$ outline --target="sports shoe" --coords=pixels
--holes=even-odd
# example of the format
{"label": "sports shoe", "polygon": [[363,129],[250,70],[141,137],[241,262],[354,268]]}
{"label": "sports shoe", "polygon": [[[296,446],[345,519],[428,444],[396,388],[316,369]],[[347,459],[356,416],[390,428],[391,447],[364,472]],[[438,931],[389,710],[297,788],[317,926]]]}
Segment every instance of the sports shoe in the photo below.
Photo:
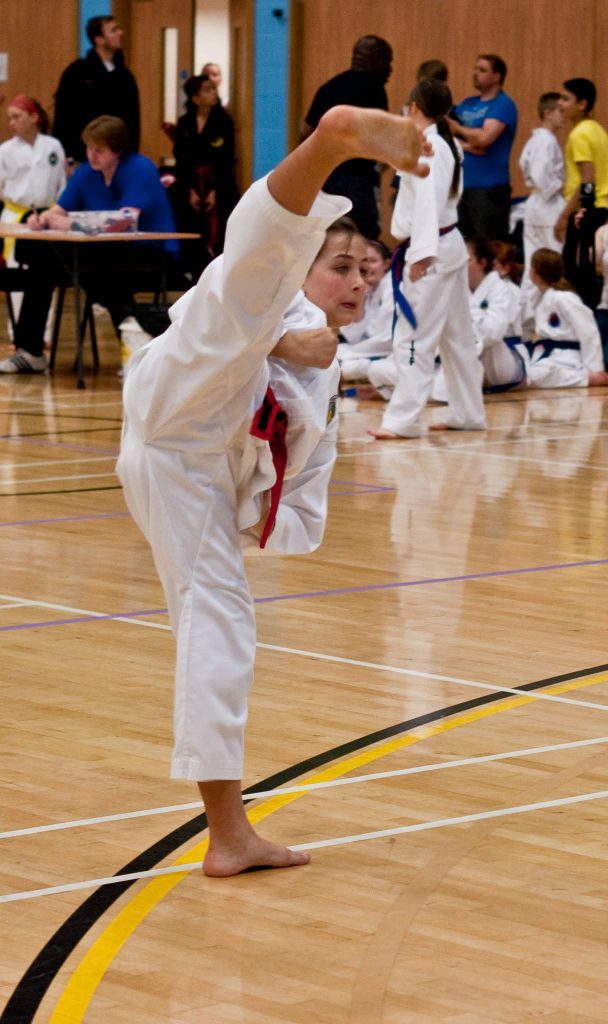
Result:
{"label": "sports shoe", "polygon": [[35,356],[25,350],[18,348],[13,355],[0,362],[0,373],[4,374],[35,373],[42,373],[48,369],[48,359],[43,355],[39,356]]}

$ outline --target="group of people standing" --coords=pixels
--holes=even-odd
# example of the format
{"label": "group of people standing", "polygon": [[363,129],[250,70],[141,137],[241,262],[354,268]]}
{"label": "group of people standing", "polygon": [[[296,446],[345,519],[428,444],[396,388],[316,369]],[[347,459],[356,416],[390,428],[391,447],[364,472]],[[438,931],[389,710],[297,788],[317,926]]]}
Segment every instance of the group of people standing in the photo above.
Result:
{"label": "group of people standing", "polygon": [[[565,282],[560,254],[565,228],[578,247],[576,265],[580,270],[584,220],[603,224],[601,187],[585,207],[585,181],[602,167],[597,159],[591,169],[581,155],[606,134],[589,115],[596,95],[590,96],[587,79],[565,81],[562,92],[544,94],[539,104],[540,126],[526,145],[520,162],[531,191],[524,218],[525,276],[523,295],[508,273],[501,273],[489,243],[508,240],[511,203],[509,159],[517,124],[516,106],[502,89],[508,68],[498,55],[484,53],[476,61],[472,80],[478,94],[454,106],[447,82],[447,69],[441,61],[424,62],[404,110],[433,146],[428,178],[399,175],[391,226],[392,236],[400,241],[391,265],[395,312],[385,314],[383,357],[378,352],[378,320],[374,313],[373,345],[366,349],[364,328],[349,352],[349,327],[341,353],[344,378],[369,380],[388,403],[377,438],[417,437],[421,431],[421,414],[429,397],[441,395],[448,405],[445,421],[431,429],[484,429],[483,389],[490,391],[524,386],[545,387],[608,385],[598,328],[591,312]],[[372,82],[385,84],[391,69],[392,52],[386,40],[367,36],[355,44],[351,69],[320,87],[305,120],[312,127],[328,101],[345,102],[354,82],[355,104],[365,90],[369,102]],[[378,233],[375,185],[369,169],[364,177],[352,163],[338,168],[325,185],[326,190],[346,192],[353,200],[352,216],[360,225],[369,225],[376,208],[376,227],[367,233],[372,240]],[[564,189],[563,157],[555,135],[567,116],[573,126],[566,153],[567,176]],[[365,187],[367,203],[361,216],[361,193]],[[475,266],[484,268],[475,282]]]}

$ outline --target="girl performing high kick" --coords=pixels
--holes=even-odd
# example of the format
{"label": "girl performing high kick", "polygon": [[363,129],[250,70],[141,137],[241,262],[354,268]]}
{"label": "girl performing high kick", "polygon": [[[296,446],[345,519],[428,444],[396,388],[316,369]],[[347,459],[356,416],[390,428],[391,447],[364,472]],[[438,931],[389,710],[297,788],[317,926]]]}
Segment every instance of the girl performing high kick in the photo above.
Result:
{"label": "girl performing high kick", "polygon": [[[350,208],[349,200],[318,193],[331,170],[348,158],[366,158],[425,175],[429,170],[416,164],[424,144],[415,125],[381,111],[336,107],[325,114],[314,133],[267,177],[251,186],[229,219],[224,253],[207,267],[197,285],[172,308],[170,329],[138,352],[125,380],[125,425],[118,469],[130,510],[151,545],[177,641],[173,777],[196,780],[205,806],[211,838],[203,872],[216,876],[234,875],[253,866],[284,867],[308,863],[308,855],[264,840],[251,828],[242,803],[243,740],[256,643],[253,602],[246,580],[241,553],[242,531],[257,533],[269,548],[287,553],[311,550],[321,541],[326,511],[326,493],[335,442],[332,404],[316,376],[290,367],[286,336],[298,345],[297,324],[308,326],[295,357],[306,364],[305,342],[326,344],[328,329],[355,319],[363,296],[364,242],[347,231],[332,232],[326,244],[326,229]],[[281,390],[288,396],[283,409],[267,357],[281,354]],[[327,315],[329,325],[320,328],[308,315],[312,306]],[[333,337],[330,351],[312,365],[330,365],[336,346]],[[284,495],[277,508],[277,486],[284,471]],[[306,400],[289,402],[289,377],[292,393]],[[300,311],[292,306],[301,288]]]}

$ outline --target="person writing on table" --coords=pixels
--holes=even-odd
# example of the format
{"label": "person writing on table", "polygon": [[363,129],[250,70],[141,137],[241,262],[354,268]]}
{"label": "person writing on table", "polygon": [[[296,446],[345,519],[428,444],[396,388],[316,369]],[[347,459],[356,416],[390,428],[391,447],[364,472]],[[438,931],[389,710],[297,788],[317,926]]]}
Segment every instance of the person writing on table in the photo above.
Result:
{"label": "person writing on table", "polygon": [[[173,232],[175,225],[170,205],[154,164],[144,156],[131,152],[127,128],[120,119],[103,115],[88,124],[82,133],[88,160],[77,169],[53,207],[29,218],[28,225],[33,229],[69,230],[69,212],[104,210],[129,210],[139,214],[139,230],[144,231]],[[48,363],[43,353],[45,324],[54,286],[72,283],[67,269],[71,264],[70,247],[65,243],[49,244],[42,241],[19,241],[16,257],[29,268],[27,285],[15,333],[16,352],[0,363],[0,373],[34,373],[46,371]],[[88,246],[83,254],[82,269],[85,274],[84,285],[89,296],[107,308],[116,328],[128,313],[133,300],[129,280],[135,269],[158,268],[165,256],[177,256],[178,244],[174,239],[164,242],[110,243]]]}

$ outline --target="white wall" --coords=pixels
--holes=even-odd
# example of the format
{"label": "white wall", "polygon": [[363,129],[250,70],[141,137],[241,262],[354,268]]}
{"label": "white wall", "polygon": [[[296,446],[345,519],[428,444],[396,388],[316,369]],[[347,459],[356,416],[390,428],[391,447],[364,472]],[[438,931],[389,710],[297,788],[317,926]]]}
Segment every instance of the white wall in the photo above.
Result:
{"label": "white wall", "polygon": [[229,58],[230,43],[229,34],[229,0],[196,0],[194,35],[194,73],[198,75],[205,63],[211,62],[216,63],[221,67],[223,75],[220,93],[223,104],[228,104],[230,99],[229,94],[230,73]]}

